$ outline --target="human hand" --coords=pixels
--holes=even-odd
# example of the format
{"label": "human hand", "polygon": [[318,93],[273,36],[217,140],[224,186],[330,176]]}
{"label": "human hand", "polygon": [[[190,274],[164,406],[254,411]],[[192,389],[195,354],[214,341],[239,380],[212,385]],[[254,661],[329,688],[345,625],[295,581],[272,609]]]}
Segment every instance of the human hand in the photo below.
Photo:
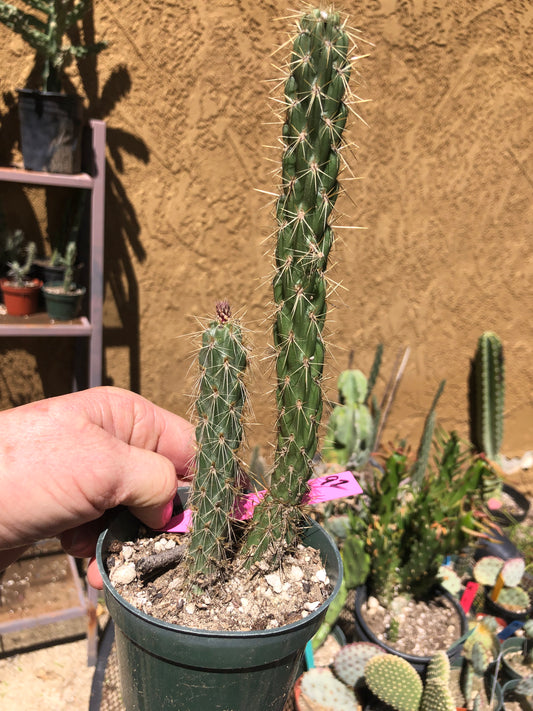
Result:
{"label": "human hand", "polygon": [[[185,420],[128,391],[109,387],[100,387],[36,402],[0,413],[0,571],[16,559],[29,545],[41,539],[58,536],[66,552],[77,557],[93,557],[99,532],[105,527],[104,513],[122,503],[147,526],[157,528],[164,526],[171,517],[173,499],[178,486],[191,476],[194,453],[194,427]],[[103,581],[92,559],[87,572],[89,583],[100,589]]]}

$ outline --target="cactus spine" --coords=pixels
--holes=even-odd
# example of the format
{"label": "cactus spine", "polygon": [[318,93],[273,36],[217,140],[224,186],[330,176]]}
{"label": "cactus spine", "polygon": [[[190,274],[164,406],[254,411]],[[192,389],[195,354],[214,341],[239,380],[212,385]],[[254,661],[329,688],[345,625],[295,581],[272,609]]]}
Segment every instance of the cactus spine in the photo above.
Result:
{"label": "cactus spine", "polygon": [[263,556],[271,540],[290,540],[301,517],[300,504],[312,472],[311,462],[317,448],[317,432],[322,412],[321,384],[324,360],[323,330],[326,314],[326,286],[325,271],[334,236],[329,219],[340,190],[337,180],[341,162],[340,151],[348,110],[344,102],[351,68],[349,53],[350,40],[338,13],[316,9],[301,16],[294,42],[285,89],[286,116],[282,136],[284,146],[281,171],[281,193],[277,201],[276,214],[278,226],[273,287],[276,308],[273,335],[276,352],[278,427],[275,465],[269,494],[254,515],[255,523],[246,545],[255,560]]}
{"label": "cactus spine", "polygon": [[496,334],[492,332],[485,332],[479,338],[473,366],[474,372],[474,380],[475,414],[473,428],[474,443],[478,450],[485,453],[489,459],[494,460],[498,458],[503,436],[503,417],[505,386],[504,359],[502,343]]}
{"label": "cactus spine", "polygon": [[246,402],[246,393],[243,377],[247,362],[247,352],[242,342],[242,334],[239,322],[231,316],[228,302],[219,302],[216,306],[216,319],[209,323],[202,336],[202,345],[199,355],[200,379],[196,404],[198,414],[196,471],[190,504],[195,514],[193,518],[193,529],[190,535],[188,562],[193,579],[200,581],[201,573],[209,581],[216,573],[223,560],[230,535],[228,519],[232,511],[239,467],[237,451],[243,437],[242,412]]}

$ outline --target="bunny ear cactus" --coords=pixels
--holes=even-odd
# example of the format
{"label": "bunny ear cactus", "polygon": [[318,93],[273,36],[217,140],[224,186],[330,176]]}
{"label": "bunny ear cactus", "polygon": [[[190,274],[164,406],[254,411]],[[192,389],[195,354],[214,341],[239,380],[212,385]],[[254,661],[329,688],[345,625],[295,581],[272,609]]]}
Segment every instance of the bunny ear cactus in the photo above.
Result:
{"label": "bunny ear cactus", "polygon": [[322,396],[321,385],[325,350],[323,331],[326,314],[326,268],[333,239],[330,217],[340,190],[338,179],[341,163],[342,137],[348,114],[346,102],[351,65],[349,37],[339,13],[316,9],[303,15],[299,20],[285,85],[285,120],[282,132],[281,191],[276,205],[277,239],[273,285],[275,312],[273,336],[276,353],[278,429],[274,470],[268,495],[257,508],[246,548],[254,560],[261,559],[272,541],[291,541],[302,518],[301,503],[312,473],[312,460],[317,450],[317,432],[322,412]]}
{"label": "bunny ear cactus", "polygon": [[356,700],[354,692],[334,676],[330,668],[312,668],[302,675],[300,685],[300,706],[315,711],[358,711],[360,707]]}
{"label": "bunny ear cactus", "polygon": [[15,6],[0,0],[0,22],[20,35],[44,60],[42,79],[42,90],[50,92],[60,92],[62,75],[65,67],[73,57],[81,58],[90,53],[98,53],[106,47],[108,43],[102,42],[91,45],[74,45],[69,41],[64,40],[65,35],[84,16],[91,6],[91,0],[26,0],[26,4],[36,13],[26,12]]}
{"label": "bunny ear cactus", "polygon": [[195,478],[191,494],[190,505],[194,513],[188,553],[188,563],[192,579],[198,582],[202,577],[209,581],[216,573],[223,562],[230,535],[229,519],[231,515],[238,481],[239,463],[237,452],[243,437],[242,413],[247,397],[243,380],[247,361],[247,351],[242,341],[242,331],[239,322],[231,316],[229,304],[223,301],[216,304],[216,318],[209,323],[202,337],[202,346],[199,354],[200,376],[197,401],[198,423],[196,430],[197,449]]}
{"label": "bunny ear cactus", "polygon": [[421,700],[423,687],[420,677],[413,667],[404,659],[398,656],[390,654],[381,654],[371,658],[366,665],[365,672],[365,682],[374,695],[397,711],[418,711]]}

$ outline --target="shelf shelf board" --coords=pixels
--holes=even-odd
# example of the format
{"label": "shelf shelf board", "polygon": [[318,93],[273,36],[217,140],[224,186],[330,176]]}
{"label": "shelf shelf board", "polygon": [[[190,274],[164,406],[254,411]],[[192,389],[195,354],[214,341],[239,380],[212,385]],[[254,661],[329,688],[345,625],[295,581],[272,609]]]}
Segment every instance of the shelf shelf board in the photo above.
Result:
{"label": "shelf shelf board", "polygon": [[0,181],[34,185],[77,188],[84,189],[91,189],[94,184],[94,179],[88,173],[81,173],[73,175],[58,173],[52,173],[26,170],[22,168],[11,166],[0,166]]}
{"label": "shelf shelf board", "polygon": [[6,314],[0,314],[0,338],[3,336],[18,336],[22,337],[27,336],[67,336],[71,337],[84,336],[90,336],[92,332],[92,328],[88,319],[83,316],[70,321],[52,321],[45,312],[39,312],[29,316],[19,317]]}

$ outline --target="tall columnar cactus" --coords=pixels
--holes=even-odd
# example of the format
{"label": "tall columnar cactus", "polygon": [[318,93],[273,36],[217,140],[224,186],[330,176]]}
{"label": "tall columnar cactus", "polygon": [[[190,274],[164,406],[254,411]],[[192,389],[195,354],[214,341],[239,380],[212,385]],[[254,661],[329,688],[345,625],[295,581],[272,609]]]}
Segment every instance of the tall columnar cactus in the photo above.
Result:
{"label": "tall columnar cactus", "polygon": [[255,514],[255,525],[247,541],[247,549],[255,552],[254,559],[260,558],[271,540],[290,540],[301,517],[300,505],[312,472],[311,463],[317,448],[317,432],[322,412],[321,384],[324,361],[323,329],[326,316],[326,267],[333,239],[330,217],[339,193],[338,177],[341,164],[340,149],[348,112],[345,102],[350,72],[350,40],[338,13],[317,9],[303,15],[299,21],[285,86],[286,115],[282,133],[284,147],[281,174],[281,192],[277,201],[276,212],[278,226],[273,287],[276,308],[273,335],[277,358],[277,386],[278,428],[275,468],[269,493]]}
{"label": "tall columnar cactus", "polygon": [[242,414],[246,401],[246,392],[243,378],[247,362],[247,351],[242,341],[242,332],[238,321],[231,316],[228,302],[219,302],[216,306],[216,319],[209,323],[202,336],[202,345],[199,355],[200,379],[196,404],[198,415],[196,434],[197,445],[196,472],[190,503],[193,513],[193,529],[190,536],[188,562],[193,580],[199,581],[203,575],[208,582],[217,571],[225,556],[226,548],[231,534],[228,521],[232,511],[238,481],[239,465],[237,451],[243,436]]}
{"label": "tall columnar cactus", "polygon": [[66,37],[69,30],[77,25],[78,21],[84,16],[91,6],[91,0],[24,0],[34,12],[26,12],[19,8],[4,1],[0,0],[0,22],[20,35],[44,60],[42,79],[42,87],[44,91],[61,92],[61,80],[64,69],[73,58],[82,58],[91,53],[96,53],[108,46],[104,41],[85,46],[72,44]]}
{"label": "tall columnar cactus", "polygon": [[480,336],[473,364],[474,396],[474,420],[472,430],[475,445],[479,451],[484,452],[489,459],[497,460],[499,454],[503,436],[503,418],[505,387],[504,358],[502,343],[496,334],[492,332],[485,332]]}

